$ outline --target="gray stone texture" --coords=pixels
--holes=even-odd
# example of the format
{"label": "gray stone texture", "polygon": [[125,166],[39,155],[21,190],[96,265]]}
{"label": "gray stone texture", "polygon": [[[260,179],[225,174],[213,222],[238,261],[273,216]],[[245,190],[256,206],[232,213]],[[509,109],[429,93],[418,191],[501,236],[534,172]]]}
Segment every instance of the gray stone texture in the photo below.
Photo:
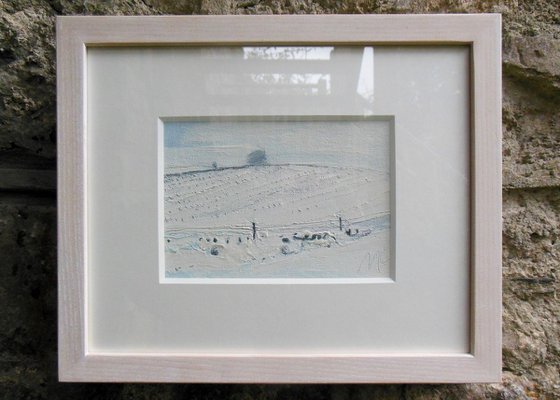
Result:
{"label": "gray stone texture", "polygon": [[[0,398],[5,399],[209,399],[321,399],[551,399],[560,398],[560,302],[558,298],[560,251],[560,0],[554,0],[250,0],[80,0],[0,0]],[[231,14],[306,13],[460,13],[499,12],[503,14],[503,135],[504,200],[503,205],[503,308],[503,380],[500,384],[482,385],[152,385],[122,384],[61,384],[57,382],[56,305],[56,250],[55,157],[56,153],[55,76],[55,15]]]}

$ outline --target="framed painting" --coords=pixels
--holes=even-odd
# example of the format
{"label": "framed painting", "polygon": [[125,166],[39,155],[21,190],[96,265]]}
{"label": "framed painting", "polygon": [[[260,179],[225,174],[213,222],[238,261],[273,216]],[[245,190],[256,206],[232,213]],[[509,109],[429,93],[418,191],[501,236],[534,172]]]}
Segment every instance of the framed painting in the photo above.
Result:
{"label": "framed painting", "polygon": [[58,17],[57,22],[59,186],[59,374],[62,381],[211,382],[489,382],[501,379],[501,146],[500,15],[468,15]]}

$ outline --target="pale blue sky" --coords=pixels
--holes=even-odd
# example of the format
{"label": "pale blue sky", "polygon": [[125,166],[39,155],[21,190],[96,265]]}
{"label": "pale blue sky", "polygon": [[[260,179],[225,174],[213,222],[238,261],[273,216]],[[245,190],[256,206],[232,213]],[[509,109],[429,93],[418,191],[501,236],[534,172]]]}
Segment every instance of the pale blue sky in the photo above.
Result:
{"label": "pale blue sky", "polygon": [[365,168],[389,172],[389,145],[390,125],[388,120],[357,120],[353,121],[213,121],[164,122],[165,163],[166,173],[178,169],[185,170],[208,169],[214,161],[221,167],[241,166],[246,164],[247,155],[256,149],[265,150],[269,164],[311,164]]}

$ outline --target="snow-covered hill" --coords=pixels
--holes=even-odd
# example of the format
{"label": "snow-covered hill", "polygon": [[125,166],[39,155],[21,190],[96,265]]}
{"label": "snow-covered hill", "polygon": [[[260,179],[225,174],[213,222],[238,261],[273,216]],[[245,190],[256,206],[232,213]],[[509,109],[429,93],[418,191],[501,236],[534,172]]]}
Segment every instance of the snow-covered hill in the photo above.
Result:
{"label": "snow-covered hill", "polygon": [[[379,173],[366,169],[291,164],[280,165],[246,166],[166,175],[164,180],[165,190],[165,208],[166,270],[169,276],[272,277],[310,276],[315,277],[348,277],[356,275],[356,271],[351,272],[352,262],[358,270],[364,257],[369,260],[366,264],[375,266],[370,273],[362,272],[356,276],[384,275],[388,272],[389,224],[389,178],[386,173]],[[309,264],[307,272],[302,263]]]}

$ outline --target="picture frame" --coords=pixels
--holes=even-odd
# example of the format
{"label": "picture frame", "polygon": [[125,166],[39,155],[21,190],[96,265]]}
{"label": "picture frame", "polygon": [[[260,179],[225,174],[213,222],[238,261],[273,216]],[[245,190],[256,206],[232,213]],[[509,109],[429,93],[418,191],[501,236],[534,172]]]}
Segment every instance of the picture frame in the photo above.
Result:
{"label": "picture frame", "polygon": [[[58,205],[59,375],[60,381],[152,382],[345,383],[496,382],[501,378],[501,24],[499,14],[470,15],[213,16],[103,17],[57,17]],[[451,217],[432,228],[414,220],[415,231],[406,231],[414,209],[393,205],[396,233],[415,236],[406,240],[393,237],[391,258],[396,270],[387,276],[394,288],[408,279],[412,289],[391,297],[373,283],[337,281],[297,282],[200,282],[190,285],[162,285],[157,262],[146,262],[151,267],[134,275],[121,275],[137,260],[153,260],[142,248],[147,243],[160,263],[164,224],[157,211],[162,208],[163,196],[156,183],[164,160],[161,146],[153,146],[165,121],[177,113],[154,110],[153,127],[136,137],[116,130],[105,136],[100,133],[124,125],[136,129],[146,108],[137,108],[143,87],[162,104],[177,104],[177,100],[156,91],[164,84],[149,77],[173,75],[166,91],[178,81],[175,72],[210,48],[210,60],[227,56],[229,48],[252,47],[328,46],[345,48],[354,57],[352,49],[372,46],[381,52],[394,48],[399,51],[388,66],[403,65],[410,70],[421,69],[414,59],[433,60],[432,50],[462,49],[453,58],[465,76],[449,74],[462,83],[460,107],[456,107],[465,136],[454,143],[444,141],[428,145],[421,141],[413,147],[439,149],[432,154],[462,154],[461,172],[451,162],[447,176],[435,163],[430,174],[399,181],[407,142],[396,124],[396,182],[391,183],[396,201],[405,201],[408,182],[432,178],[433,184],[453,182],[458,172],[463,192],[444,191],[429,205],[430,190],[419,187],[418,210],[438,208],[437,201],[461,202],[456,208],[467,226],[453,226],[459,236],[440,234],[442,247],[436,241],[439,227],[454,223]],[[407,267],[403,261],[413,257],[406,248],[426,230],[429,257]],[[207,117],[201,110],[217,110],[213,115],[250,116],[251,99],[235,108],[193,108],[188,116]],[[136,210],[122,222],[132,234],[118,236],[123,242],[116,247],[108,227],[128,206]],[[396,318],[375,322],[368,318],[384,312],[358,303],[373,296]],[[151,309],[160,293],[182,296],[194,302]],[[455,244],[463,260],[447,275],[430,264],[441,258],[441,268],[448,261],[439,253],[458,258]],[[145,166],[134,156],[138,150],[154,156]],[[174,49],[196,49],[184,62]],[[338,103],[320,114],[332,116],[335,109],[345,109]],[[447,303],[446,308],[421,308],[424,304]],[[266,94],[274,106],[279,94],[273,91]],[[147,63],[134,68],[140,51]],[[175,322],[183,331],[170,339]],[[371,333],[382,323],[379,340]],[[413,108],[414,100],[404,99],[404,107]],[[183,80],[193,82],[194,75],[187,73]],[[420,173],[427,170],[412,158]],[[147,280],[152,291],[141,291]],[[153,192],[143,192],[145,180]],[[120,196],[112,203],[111,189]],[[459,326],[453,318],[460,309]],[[422,83],[411,79],[407,87]],[[400,56],[411,49],[410,58]],[[429,94],[437,98],[439,90]]]}

